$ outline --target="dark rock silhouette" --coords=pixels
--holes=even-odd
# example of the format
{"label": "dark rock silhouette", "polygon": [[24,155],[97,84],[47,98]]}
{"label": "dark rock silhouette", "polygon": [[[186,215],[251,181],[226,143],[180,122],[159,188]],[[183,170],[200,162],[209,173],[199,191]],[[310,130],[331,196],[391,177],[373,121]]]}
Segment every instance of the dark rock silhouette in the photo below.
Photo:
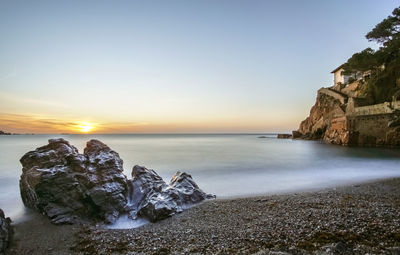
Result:
{"label": "dark rock silhouette", "polygon": [[5,253],[6,249],[8,248],[11,242],[13,234],[13,230],[11,226],[11,219],[7,217],[6,219],[4,212],[0,208],[0,255],[6,254]]}

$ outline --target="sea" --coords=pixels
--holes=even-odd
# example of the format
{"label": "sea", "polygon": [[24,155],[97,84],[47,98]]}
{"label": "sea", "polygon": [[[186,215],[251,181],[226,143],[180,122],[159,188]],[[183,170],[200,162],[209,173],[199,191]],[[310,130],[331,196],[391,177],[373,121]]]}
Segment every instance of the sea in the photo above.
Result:
{"label": "sea", "polygon": [[91,139],[98,139],[106,144],[118,153],[124,162],[124,172],[130,179],[132,167],[138,165],[153,169],[168,182],[176,171],[184,171],[191,174],[196,183],[206,192],[214,194],[219,198],[246,197],[267,194],[275,194],[308,191],[359,183],[368,181],[394,177],[400,177],[400,149],[370,148],[355,148],[330,145],[317,141],[278,139],[276,134],[132,134],[121,135],[111,134],[109,135],[24,135],[0,136],[0,208],[4,210],[5,214],[17,222],[26,218],[30,214],[21,201],[19,189],[19,179],[22,172],[22,167],[19,160],[26,152],[47,144],[47,140],[53,138],[65,138],[82,153],[86,143]]}

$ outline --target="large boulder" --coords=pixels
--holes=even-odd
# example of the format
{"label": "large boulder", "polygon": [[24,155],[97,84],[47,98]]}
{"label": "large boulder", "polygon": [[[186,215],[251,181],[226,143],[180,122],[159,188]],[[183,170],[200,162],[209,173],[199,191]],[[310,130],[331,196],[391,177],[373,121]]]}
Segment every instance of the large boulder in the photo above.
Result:
{"label": "large boulder", "polygon": [[72,223],[84,221],[103,221],[107,223],[113,223],[121,214],[128,214],[131,218],[144,217],[153,222],[163,219],[181,211],[189,206],[215,196],[204,193],[193,180],[191,176],[185,173],[177,172],[168,185],[154,170],[138,166],[134,167],[132,173],[133,180],[128,180],[123,173],[123,163],[118,154],[103,143],[97,140],[89,140],[83,154],[79,154],[77,149],[64,139],[50,139],[48,145],[36,149],[25,154],[20,161],[23,167],[20,182],[20,189],[22,200],[26,206],[37,210],[50,218],[53,223],[58,224]]}
{"label": "large boulder", "polygon": [[121,213],[125,213],[128,209],[126,206],[127,180],[123,173],[122,162],[117,153],[111,150],[108,146],[97,140],[89,140],[83,154],[79,154],[77,149],[64,139],[50,139],[48,145],[36,149],[25,154],[20,161],[23,167],[20,182],[20,188],[22,200],[27,207],[33,208],[46,215],[55,223],[73,223],[77,221],[89,219],[98,220],[103,220],[110,223],[115,221]]}
{"label": "large boulder", "polygon": [[184,172],[176,172],[169,183],[170,184],[165,183],[161,177],[153,170],[137,165],[133,167],[132,174],[132,184],[135,191],[134,196],[137,215],[144,217],[153,222],[161,220],[182,211],[191,205],[198,203],[206,199],[215,198],[213,195],[204,193],[193,180],[191,176]]}
{"label": "large boulder", "polygon": [[13,234],[13,230],[11,226],[11,222],[10,218],[6,218],[4,213],[0,208],[0,255],[6,254],[5,253],[5,251],[9,246],[12,239]]}

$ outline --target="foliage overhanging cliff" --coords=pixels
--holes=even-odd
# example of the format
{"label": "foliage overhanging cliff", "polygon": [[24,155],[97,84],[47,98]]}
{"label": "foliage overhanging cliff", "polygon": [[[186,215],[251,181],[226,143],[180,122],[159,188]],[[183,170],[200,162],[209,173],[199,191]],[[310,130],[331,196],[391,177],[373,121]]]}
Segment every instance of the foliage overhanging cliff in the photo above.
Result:
{"label": "foliage overhanging cliff", "polygon": [[371,103],[376,104],[391,100],[392,97],[400,87],[400,7],[394,9],[391,15],[375,26],[365,37],[370,41],[376,42],[382,46],[379,49],[375,50],[368,48],[358,53],[355,53],[343,66],[345,74],[352,74],[352,73],[370,71],[370,77],[367,81],[367,97]]}
{"label": "foliage overhanging cliff", "polygon": [[331,144],[366,146],[400,146],[400,103],[397,99],[400,95],[400,7],[393,10],[392,15],[385,19],[366,35],[366,39],[382,44],[378,50],[367,49],[355,54],[342,66],[343,70],[342,74],[355,76],[359,73],[363,74],[368,73],[368,75],[359,80],[354,79],[342,89],[335,87],[319,89],[315,105],[311,108],[309,117],[302,121],[298,130],[293,132],[293,138],[323,140]]}

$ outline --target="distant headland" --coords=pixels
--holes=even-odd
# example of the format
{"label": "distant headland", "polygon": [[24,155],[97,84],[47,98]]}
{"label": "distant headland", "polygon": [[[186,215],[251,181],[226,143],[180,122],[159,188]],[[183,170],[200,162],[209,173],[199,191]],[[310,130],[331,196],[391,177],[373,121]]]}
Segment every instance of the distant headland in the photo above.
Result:
{"label": "distant headland", "polygon": [[13,133],[5,132],[1,130],[0,131],[0,135],[15,135]]}
{"label": "distant headland", "polygon": [[[0,135],[22,135],[19,133],[13,133],[7,132],[0,130]],[[26,135],[35,135],[32,133],[25,133],[27,134],[23,134]]]}

